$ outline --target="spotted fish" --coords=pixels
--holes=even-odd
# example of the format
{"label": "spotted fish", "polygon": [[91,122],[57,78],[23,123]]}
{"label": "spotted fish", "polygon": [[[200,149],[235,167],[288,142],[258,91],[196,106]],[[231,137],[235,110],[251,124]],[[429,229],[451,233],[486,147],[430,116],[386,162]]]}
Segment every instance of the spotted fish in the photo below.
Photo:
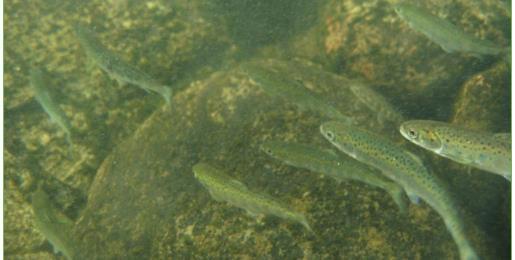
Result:
{"label": "spotted fish", "polygon": [[286,101],[294,104],[302,110],[313,111],[328,118],[340,120],[350,123],[352,123],[352,119],[344,115],[334,107],[326,102],[323,98],[304,87],[300,82],[288,79],[279,73],[266,68],[261,65],[253,63],[242,64],[242,70],[247,73],[250,78],[265,91],[268,95],[281,98]]}
{"label": "spotted fish", "polygon": [[410,198],[421,198],[440,215],[458,247],[461,259],[466,260],[472,260],[479,259],[467,238],[465,232],[465,228],[460,215],[451,197],[444,188],[440,180],[435,176],[429,173],[419,158],[399,146],[393,142],[381,136],[360,128],[334,121],[321,124],[320,131],[324,137],[341,151],[349,155],[359,161],[381,170],[386,176],[397,183],[402,186]]}
{"label": "spotted fish", "polygon": [[445,52],[450,53],[457,52],[468,53],[479,58],[483,55],[499,55],[507,50],[487,40],[480,40],[464,32],[453,24],[430,13],[416,6],[408,4],[399,4],[394,6],[395,12],[404,20],[409,24],[411,28],[422,33],[432,41],[440,45]]}
{"label": "spotted fish", "polygon": [[437,121],[423,120],[412,120],[401,124],[400,131],[405,138],[414,143],[441,156],[448,158],[459,163],[471,166],[479,169],[498,174],[511,181],[511,167],[512,163],[511,156],[511,134],[495,134],[467,129],[459,126]]}
{"label": "spotted fish", "polygon": [[58,211],[53,205],[48,195],[39,187],[31,196],[31,201],[34,214],[34,221],[37,228],[41,233],[50,243],[53,247],[55,252],[61,252],[66,258],[70,260],[77,256],[74,241],[71,236],[71,232],[74,224],[71,220]]}
{"label": "spotted fish", "polygon": [[52,122],[56,124],[64,131],[66,136],[66,140],[68,144],[71,152],[72,147],[71,132],[71,126],[68,119],[63,110],[59,106],[53,99],[51,93],[48,91],[46,78],[41,69],[36,68],[32,68],[30,72],[30,80],[31,86],[34,92],[34,96],[35,98],[49,116]]}
{"label": "spotted fish", "polygon": [[131,84],[138,86],[146,91],[152,91],[161,95],[169,105],[171,97],[171,90],[169,87],[159,83],[148,74],[131,65],[126,62],[113,52],[107,49],[93,34],[90,30],[78,24],[76,24],[74,29],[80,43],[85,50],[87,55],[103,70],[111,77],[115,79],[120,85]]}
{"label": "spotted fish", "polygon": [[261,214],[268,215],[273,215],[281,218],[286,219],[302,224],[308,231],[313,232],[305,216],[304,215],[289,208],[288,206],[283,204],[267,195],[251,191],[242,183],[232,178],[222,171],[205,163],[197,163],[193,168],[194,176],[209,192],[212,198],[221,202],[226,202],[230,205],[244,209],[252,216],[256,216]]}
{"label": "spotted fish", "polygon": [[380,172],[364,164],[358,162],[350,158],[345,158],[338,155],[332,151],[323,149],[310,145],[283,142],[273,141],[268,141],[261,144],[261,150],[272,157],[282,161],[289,165],[328,175],[340,183],[341,181],[352,180],[363,182],[372,186],[380,188],[389,193],[402,212],[406,211],[406,203],[403,195],[404,193],[402,187],[382,176]]}

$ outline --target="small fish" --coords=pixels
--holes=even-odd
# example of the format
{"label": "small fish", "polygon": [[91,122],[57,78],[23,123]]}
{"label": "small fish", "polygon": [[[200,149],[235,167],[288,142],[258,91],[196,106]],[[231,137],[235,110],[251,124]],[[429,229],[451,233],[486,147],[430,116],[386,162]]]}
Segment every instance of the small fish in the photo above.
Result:
{"label": "small fish", "polygon": [[300,83],[294,80],[290,80],[276,72],[267,69],[257,64],[249,63],[242,65],[243,71],[247,73],[249,77],[267,93],[271,96],[279,97],[294,104],[302,110],[314,111],[328,118],[341,120],[352,124],[353,120],[339,112],[336,108],[325,102],[323,98],[307,89]]}
{"label": "small fish", "polygon": [[459,163],[471,166],[479,169],[498,174],[511,181],[511,167],[512,163],[511,154],[511,134],[495,134],[471,130],[458,126],[442,122],[426,120],[412,120],[401,124],[400,131],[405,138],[414,143],[441,156],[448,158]]}
{"label": "small fish", "polygon": [[61,109],[58,104],[55,103],[50,93],[47,88],[47,82],[45,77],[41,69],[36,68],[32,68],[30,72],[30,81],[34,94],[35,98],[49,116],[52,122],[56,123],[65,133],[67,142],[71,151],[72,147],[71,134],[71,126],[65,114]]}
{"label": "small fish", "polygon": [[170,104],[171,100],[171,89],[167,86],[161,84],[152,78],[151,76],[126,62],[113,52],[107,49],[93,34],[90,30],[78,24],[76,24],[74,28],[79,41],[81,45],[85,50],[88,56],[103,70],[112,78],[114,78],[120,85],[131,84],[136,85],[148,92],[149,91],[155,92],[163,96],[167,104]]}
{"label": "small fish", "polygon": [[450,53],[457,52],[468,53],[476,57],[480,57],[483,55],[497,55],[507,51],[503,48],[489,41],[478,39],[464,32],[453,24],[413,5],[407,4],[399,4],[394,7],[395,12],[404,20],[409,24],[411,28],[422,33],[432,41],[440,45],[445,52]]}
{"label": "small fish", "polygon": [[353,180],[363,182],[372,186],[380,188],[389,193],[402,212],[406,211],[406,204],[403,196],[404,192],[401,186],[389,180],[378,171],[368,166],[350,158],[343,158],[339,156],[332,151],[319,148],[310,145],[273,141],[268,141],[261,144],[261,150],[272,157],[282,161],[289,165],[328,175],[334,179],[339,183],[346,180]]}
{"label": "small fish", "polygon": [[252,216],[256,216],[260,214],[271,215],[297,222],[303,225],[309,232],[313,232],[305,216],[291,209],[287,206],[264,194],[251,191],[242,183],[229,176],[220,170],[205,163],[199,163],[193,166],[194,177],[208,190],[212,198],[220,202],[224,201],[231,205],[244,209]]}
{"label": "small fish", "polygon": [[359,100],[368,107],[372,111],[376,112],[378,119],[379,123],[384,123],[385,119],[393,122],[396,124],[400,125],[404,120],[403,116],[380,94],[375,91],[371,88],[363,83],[355,81],[355,82],[350,83],[349,87],[352,92],[356,97]]}
{"label": "small fish", "polygon": [[440,215],[458,247],[461,259],[466,260],[472,260],[479,259],[467,238],[465,232],[465,228],[460,215],[451,197],[444,188],[440,180],[435,176],[429,173],[419,158],[397,145],[393,142],[381,136],[360,128],[334,121],[321,124],[320,131],[324,137],[341,151],[362,162],[382,171],[386,176],[397,183],[402,186],[413,202],[417,198],[421,198]]}
{"label": "small fish", "polygon": [[71,236],[71,231],[75,223],[57,210],[53,205],[47,193],[42,190],[40,186],[38,188],[31,196],[31,201],[34,214],[34,220],[37,228],[41,233],[50,243],[53,246],[55,253],[60,252],[68,259],[70,260],[74,258],[76,253],[74,241]]}

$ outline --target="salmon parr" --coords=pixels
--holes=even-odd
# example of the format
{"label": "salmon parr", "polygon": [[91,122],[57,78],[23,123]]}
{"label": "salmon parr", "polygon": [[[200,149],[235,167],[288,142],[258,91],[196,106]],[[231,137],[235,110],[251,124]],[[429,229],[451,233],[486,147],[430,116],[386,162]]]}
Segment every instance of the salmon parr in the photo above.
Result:
{"label": "salmon parr", "polygon": [[46,193],[39,187],[31,196],[32,207],[34,212],[34,221],[37,228],[41,233],[50,243],[53,247],[55,252],[61,252],[68,260],[73,259],[76,255],[75,246],[71,237],[71,233],[74,223],[69,219],[58,211],[52,204],[50,199]]}
{"label": "salmon parr", "polygon": [[194,176],[209,192],[212,198],[219,202],[224,201],[233,206],[241,208],[247,211],[250,215],[255,216],[260,214],[269,215],[273,215],[281,218],[290,220],[302,224],[308,231],[313,232],[305,216],[291,209],[287,206],[264,194],[251,191],[242,183],[232,178],[220,170],[205,163],[197,163],[193,168]]}
{"label": "salmon parr", "polygon": [[432,41],[441,46],[444,51],[449,53],[458,52],[468,53],[478,57],[485,55],[497,55],[502,53],[506,50],[493,43],[485,40],[478,39],[466,33],[451,23],[413,5],[407,4],[399,4],[394,7],[395,12],[404,20],[409,24],[411,28],[422,33]]}
{"label": "salmon parr", "polygon": [[161,95],[169,105],[171,96],[171,89],[167,86],[161,84],[153,79],[151,76],[126,62],[117,55],[105,47],[93,34],[90,30],[77,24],[75,27],[75,32],[81,45],[85,50],[86,54],[104,71],[111,77],[115,79],[120,85],[131,84],[138,86],[146,91],[152,91]]}
{"label": "salmon parr", "polygon": [[418,197],[422,199],[440,215],[458,247],[461,259],[466,260],[479,259],[466,237],[464,225],[452,199],[439,180],[428,172],[419,158],[387,139],[365,130],[338,122],[334,121],[322,124],[320,128],[322,135],[330,142],[343,152],[362,162],[380,170],[389,178],[402,186],[410,198]]}
{"label": "salmon parr", "polygon": [[512,162],[511,155],[511,134],[495,134],[476,131],[450,124],[442,122],[426,120],[414,120],[403,123],[400,128],[401,133],[405,138],[414,143],[441,156],[445,157],[457,162],[500,175],[511,181],[511,166]]}
{"label": "salmon parr", "polygon": [[289,165],[324,174],[334,179],[338,182],[349,180],[359,181],[384,190],[389,193],[402,212],[406,211],[406,205],[402,187],[382,176],[380,172],[366,165],[349,158],[342,158],[330,150],[326,150],[309,145],[272,141],[262,143],[261,149],[266,153],[272,157],[282,161]]}
{"label": "salmon parr", "polygon": [[323,98],[307,89],[297,81],[289,79],[283,75],[265,68],[258,64],[249,63],[242,65],[243,71],[249,75],[248,76],[270,96],[278,97],[294,104],[302,110],[314,111],[323,116],[333,119],[342,120],[351,123],[352,119],[344,115],[333,106],[325,102]]}
{"label": "salmon parr", "polygon": [[34,68],[30,70],[30,83],[34,93],[35,98],[49,116],[52,122],[56,123],[66,134],[66,140],[69,146],[70,152],[72,147],[71,134],[71,126],[64,112],[57,103],[55,103],[50,93],[47,88],[46,79],[43,73],[40,69]]}

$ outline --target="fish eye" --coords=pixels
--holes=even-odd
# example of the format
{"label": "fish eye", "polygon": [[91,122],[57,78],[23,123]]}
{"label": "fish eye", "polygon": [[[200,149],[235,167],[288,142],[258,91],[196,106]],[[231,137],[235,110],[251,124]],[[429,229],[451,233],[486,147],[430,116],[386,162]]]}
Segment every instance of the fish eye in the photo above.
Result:
{"label": "fish eye", "polygon": [[408,135],[412,138],[417,138],[417,132],[412,129],[409,129],[408,131]]}
{"label": "fish eye", "polygon": [[333,140],[334,138],[334,134],[332,132],[328,131],[325,133],[326,137],[330,140]]}

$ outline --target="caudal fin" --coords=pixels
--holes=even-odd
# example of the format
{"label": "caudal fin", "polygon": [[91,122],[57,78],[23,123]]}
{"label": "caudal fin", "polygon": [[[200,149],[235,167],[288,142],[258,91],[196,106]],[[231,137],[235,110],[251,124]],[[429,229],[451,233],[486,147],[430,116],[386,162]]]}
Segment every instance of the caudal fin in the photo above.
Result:
{"label": "caudal fin", "polygon": [[479,257],[473,249],[469,247],[465,248],[460,250],[460,259],[463,260],[477,260],[481,259]]}
{"label": "caudal fin", "polygon": [[162,86],[161,89],[160,93],[163,97],[168,106],[169,105],[171,104],[172,91],[170,87],[166,86]]}

